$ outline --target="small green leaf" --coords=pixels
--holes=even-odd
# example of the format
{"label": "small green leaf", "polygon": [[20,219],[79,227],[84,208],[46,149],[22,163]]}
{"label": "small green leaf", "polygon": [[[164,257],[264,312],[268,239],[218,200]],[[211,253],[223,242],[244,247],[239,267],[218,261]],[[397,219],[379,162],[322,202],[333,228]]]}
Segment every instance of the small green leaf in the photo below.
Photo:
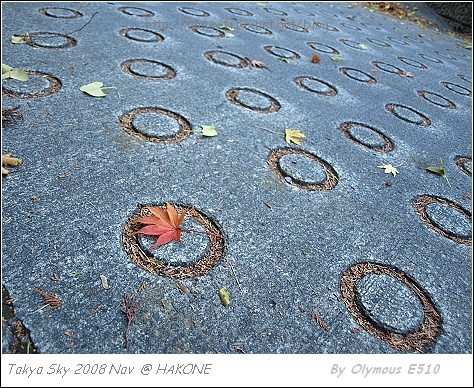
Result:
{"label": "small green leaf", "polygon": [[10,76],[10,78],[22,81],[28,81],[28,76],[26,72],[23,70],[20,69],[16,70],[12,70],[9,72]]}
{"label": "small green leaf", "polygon": [[27,73],[23,70],[19,69],[16,70],[11,67],[7,65],[2,63],[2,80],[10,78],[22,81],[27,81],[28,77]]}
{"label": "small green leaf", "polygon": [[25,41],[23,36],[12,36],[11,38],[11,42],[14,44],[24,44],[27,42]]}
{"label": "small green leaf", "polygon": [[367,46],[363,44],[359,44],[359,47],[364,50],[367,50],[369,48]]}
{"label": "small green leaf", "polygon": [[233,31],[234,29],[226,25],[223,25],[218,28],[228,30],[230,31]]}
{"label": "small green leaf", "polygon": [[447,176],[442,159],[441,157],[440,159],[440,163],[441,167],[431,166],[427,167],[426,170],[433,172],[440,175],[444,176],[449,186],[451,187],[451,185]]}
{"label": "small green leaf", "polygon": [[213,126],[201,125],[202,131],[202,135],[208,137],[210,137],[217,136],[217,132],[215,126]]}
{"label": "small green leaf", "polygon": [[[88,84],[81,87],[80,88],[81,91],[95,97],[102,97],[108,95],[101,90],[105,88],[102,82],[94,82],[89,84]],[[106,87],[109,88],[116,88],[114,87]]]}
{"label": "small green leaf", "polygon": [[13,68],[7,65],[2,63],[2,74],[10,71],[14,69]]}
{"label": "small green leaf", "polygon": [[465,49],[472,50],[472,45],[467,45],[466,44]]}
{"label": "small green leaf", "polygon": [[221,288],[218,293],[220,299],[222,304],[226,307],[227,306],[230,304],[230,299],[229,295],[225,289],[226,288]]}
{"label": "small green leaf", "polygon": [[279,60],[287,63],[291,63],[290,62],[287,58],[280,57],[282,58],[278,58]]}
{"label": "small green leaf", "polygon": [[332,60],[336,62],[340,62],[341,60],[341,58],[339,57],[331,57],[331,61]]}
{"label": "small green leaf", "polygon": [[426,170],[433,172],[440,175],[445,175],[445,170],[442,168],[431,166],[429,167],[427,167]]}
{"label": "small green leaf", "polygon": [[257,6],[266,7],[266,4],[261,2],[257,2],[256,4]]}

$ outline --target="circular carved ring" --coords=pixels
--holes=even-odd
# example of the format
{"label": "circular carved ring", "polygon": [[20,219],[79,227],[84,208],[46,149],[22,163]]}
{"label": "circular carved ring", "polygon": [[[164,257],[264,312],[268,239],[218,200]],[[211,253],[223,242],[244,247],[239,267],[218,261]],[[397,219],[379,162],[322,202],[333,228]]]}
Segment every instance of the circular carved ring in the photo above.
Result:
{"label": "circular carved ring", "polygon": [[[191,125],[184,117],[174,112],[158,108],[145,107],[143,108],[136,108],[121,117],[119,123],[125,132],[134,137],[146,141],[158,143],[166,143],[182,141],[190,135]],[[147,135],[136,130],[133,124],[133,121],[139,114],[149,113],[164,114],[173,118],[179,123],[180,129],[177,133],[171,136],[164,136],[156,137]]]}
{"label": "circular carved ring", "polygon": [[[224,239],[223,234],[218,225],[206,215],[192,206],[187,206],[172,204],[180,215],[185,212],[186,216],[192,217],[196,221],[204,228],[213,234],[208,235],[210,242],[209,246],[203,257],[192,265],[179,265],[168,263],[158,260],[149,252],[145,249],[141,247],[136,232],[142,227],[135,221],[139,218],[153,215],[147,208],[140,205],[138,212],[130,217],[123,228],[122,239],[124,250],[134,263],[141,268],[153,274],[176,279],[182,279],[206,275],[218,262],[224,253]],[[167,205],[158,205],[165,210]],[[220,238],[214,235],[222,236]]]}
{"label": "circular carved ring", "polygon": [[472,172],[464,165],[467,163],[472,163],[472,158],[470,157],[465,157],[459,156],[455,158],[454,161],[457,167],[466,174],[471,177],[472,176]]}
{"label": "circular carved ring", "polygon": [[[271,96],[265,93],[261,92],[257,90],[244,88],[238,88],[234,89],[231,89],[226,92],[226,96],[229,101],[238,106],[242,108],[249,109],[256,112],[263,113],[271,113],[275,112],[279,110],[281,106],[277,100]],[[266,108],[262,108],[245,104],[237,99],[238,94],[243,92],[246,93],[250,93],[261,96],[267,99],[270,103],[270,107]]]}
{"label": "circular carved ring", "polygon": [[[360,326],[362,326],[369,334],[386,343],[394,349],[398,351],[411,351],[416,350],[420,351],[434,340],[441,330],[441,318],[429,296],[415,281],[409,278],[407,274],[399,270],[375,263],[366,262],[354,265],[345,271],[342,276],[340,284],[340,288],[343,300],[348,310]],[[401,282],[413,292],[422,304],[424,316],[424,320],[416,332],[410,332],[406,334],[401,334],[390,331],[372,319],[364,310],[356,291],[356,283],[367,274],[385,275],[389,276]]]}
{"label": "circular carved ring", "polygon": [[[121,67],[124,72],[135,77],[148,80],[168,80],[174,78],[176,75],[175,71],[169,66],[163,63],[156,61],[144,59],[135,59],[133,60],[129,60],[122,63]],[[158,65],[162,67],[166,71],[166,75],[160,76],[150,76],[138,73],[132,70],[131,66],[136,63],[144,63]]]}
{"label": "circular carved ring", "polygon": [[[281,180],[299,188],[310,191],[332,190],[337,184],[339,179],[337,173],[333,167],[328,163],[314,154],[301,150],[289,148],[280,148],[272,151],[267,160],[270,168]],[[322,166],[326,175],[326,179],[323,181],[315,184],[306,182],[302,180],[292,177],[281,167],[280,160],[284,155],[294,154],[301,155],[313,160]],[[285,178],[290,177],[290,182]]]}
{"label": "circular carved ring", "polygon": [[43,97],[55,93],[60,90],[62,86],[61,81],[57,78],[48,74],[36,71],[27,71],[26,73],[30,76],[35,76],[43,78],[47,80],[50,84],[50,88],[46,90],[40,92],[20,93],[10,90],[9,90],[4,87],[2,89],[2,94],[10,97],[19,98],[32,98]]}
{"label": "circular carved ring", "polygon": [[472,223],[472,216],[470,212],[453,202],[443,198],[424,195],[416,198],[413,203],[414,210],[418,217],[430,228],[439,234],[459,244],[471,246],[472,244],[472,237],[467,237],[461,236],[444,229],[431,219],[427,211],[427,207],[429,204],[436,203],[449,206],[463,215]]}

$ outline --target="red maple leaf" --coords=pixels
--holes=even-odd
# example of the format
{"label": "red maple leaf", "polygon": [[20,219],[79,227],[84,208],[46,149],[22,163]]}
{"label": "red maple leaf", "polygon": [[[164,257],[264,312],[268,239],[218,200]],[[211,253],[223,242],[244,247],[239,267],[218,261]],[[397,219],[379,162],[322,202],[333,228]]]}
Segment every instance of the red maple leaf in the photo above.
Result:
{"label": "red maple leaf", "polygon": [[135,232],[152,236],[158,236],[156,243],[149,249],[154,249],[160,246],[168,243],[173,239],[178,242],[180,241],[181,231],[180,226],[182,223],[185,215],[185,211],[178,216],[176,209],[171,204],[167,203],[166,204],[167,211],[159,207],[146,207],[153,215],[137,219],[136,221],[148,225]]}

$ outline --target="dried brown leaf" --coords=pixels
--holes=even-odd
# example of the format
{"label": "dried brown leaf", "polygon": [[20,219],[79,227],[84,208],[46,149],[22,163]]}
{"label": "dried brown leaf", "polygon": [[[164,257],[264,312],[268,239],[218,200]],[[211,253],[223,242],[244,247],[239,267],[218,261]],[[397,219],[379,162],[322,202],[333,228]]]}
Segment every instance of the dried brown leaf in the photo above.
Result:
{"label": "dried brown leaf", "polygon": [[53,273],[53,276],[49,278],[53,281],[58,281],[60,280],[56,273]]}
{"label": "dried brown leaf", "polygon": [[2,109],[2,127],[6,127],[8,125],[13,124],[20,120],[23,120],[23,115],[16,111],[21,107],[19,106],[18,106],[14,108],[8,108]]}
{"label": "dried brown leaf", "polygon": [[266,68],[269,69],[267,65],[262,61],[254,60],[250,60],[250,67]]}
{"label": "dried brown leaf", "polygon": [[313,56],[312,54],[311,61],[310,59],[311,63],[315,63],[319,64],[321,60],[319,55],[315,54]]}
{"label": "dried brown leaf", "polygon": [[104,275],[100,275],[101,283],[103,288],[107,290],[108,288],[109,290],[109,286],[107,280],[107,279]]}
{"label": "dried brown leaf", "polygon": [[177,285],[181,292],[185,293],[186,294],[190,293],[189,292],[189,290],[180,282],[178,282]]}
{"label": "dried brown leaf", "polygon": [[129,341],[128,338],[128,333],[132,320],[135,318],[139,308],[138,295],[137,293],[133,294],[125,294],[122,300],[122,305],[121,310],[127,317],[128,322],[125,330],[124,335],[126,341],[126,345],[127,349]]}
{"label": "dried brown leaf", "polygon": [[[23,160],[13,157],[11,157],[12,153],[13,152],[8,152],[10,153],[4,154],[2,156],[2,166],[4,165],[11,166],[16,166],[24,162],[21,161]],[[2,175],[8,175],[9,171],[6,169],[2,167],[2,171]]]}
{"label": "dried brown leaf", "polygon": [[52,306],[51,307],[51,308],[45,310],[44,312],[47,312],[52,310],[63,305],[63,303],[59,301],[59,300],[56,294],[52,293],[47,293],[43,292],[40,288],[37,287],[33,289],[38,292],[43,298],[43,304]]}
{"label": "dried brown leaf", "polygon": [[321,326],[324,330],[328,331],[328,327],[327,326],[320,316],[315,313],[313,309],[311,315],[313,317],[320,327]]}
{"label": "dried brown leaf", "polygon": [[246,352],[241,348],[239,344],[234,344],[233,346],[235,350],[237,350],[244,354],[246,354]]}

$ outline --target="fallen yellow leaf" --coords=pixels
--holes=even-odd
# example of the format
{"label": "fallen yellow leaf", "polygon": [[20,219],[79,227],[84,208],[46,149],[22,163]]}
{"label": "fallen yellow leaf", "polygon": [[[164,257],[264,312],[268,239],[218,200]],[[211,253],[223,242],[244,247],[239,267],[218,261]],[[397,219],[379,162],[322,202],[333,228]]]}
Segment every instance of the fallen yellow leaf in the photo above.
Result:
{"label": "fallen yellow leaf", "polygon": [[376,166],[385,170],[384,171],[386,174],[391,173],[392,173],[394,177],[395,177],[398,172],[399,174],[399,172],[395,167],[390,164],[383,164],[379,166]]}
{"label": "fallen yellow leaf", "polygon": [[302,131],[295,129],[291,129],[287,128],[286,130],[285,128],[285,139],[288,144],[292,144],[289,142],[292,142],[296,144],[301,146],[301,141],[299,140],[306,137]]}
{"label": "fallen yellow leaf", "polygon": [[[10,153],[4,154],[2,156],[2,166],[5,165],[12,166],[16,166],[24,162],[21,161],[23,160],[13,157],[11,157],[12,153],[13,152],[8,152]],[[6,169],[2,167],[2,175],[8,175],[9,171]]]}

